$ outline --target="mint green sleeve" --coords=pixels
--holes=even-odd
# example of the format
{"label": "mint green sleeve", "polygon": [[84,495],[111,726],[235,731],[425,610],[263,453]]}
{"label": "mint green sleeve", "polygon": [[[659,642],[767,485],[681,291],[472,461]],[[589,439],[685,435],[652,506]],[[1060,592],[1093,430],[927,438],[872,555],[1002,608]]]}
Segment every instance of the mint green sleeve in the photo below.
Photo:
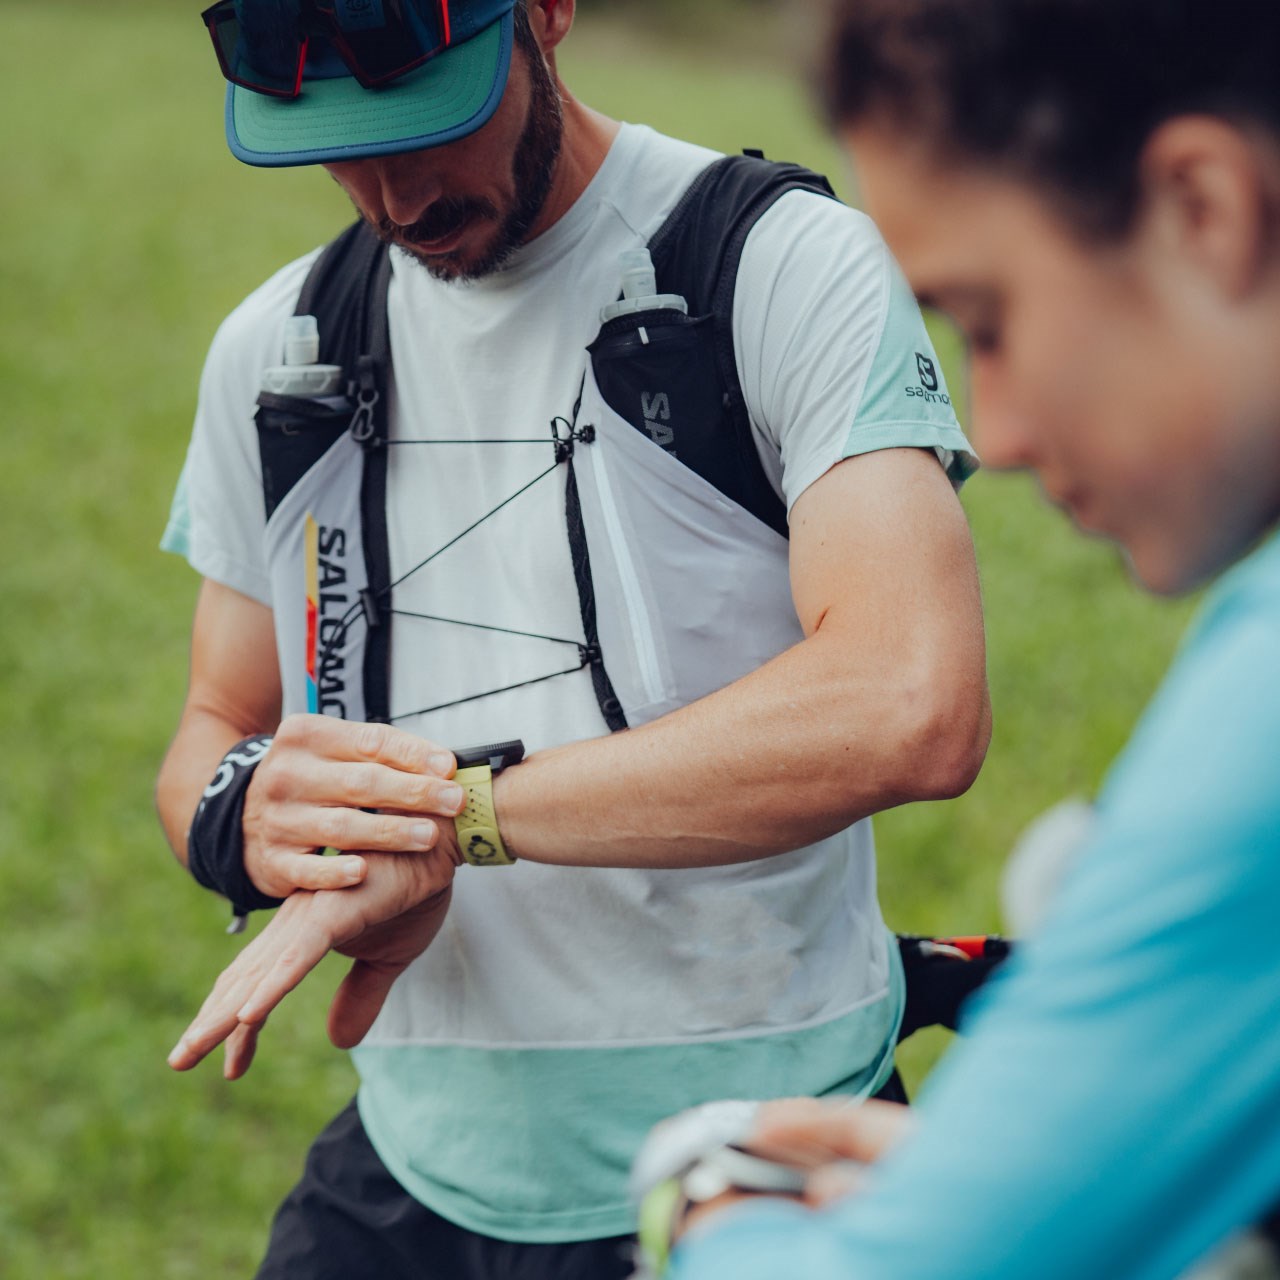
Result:
{"label": "mint green sleeve", "polygon": [[744,246],[734,303],[734,337],[739,376],[763,465],[790,508],[807,488],[844,459],[886,449],[913,448],[933,450],[957,487],[977,468],[977,460],[959,424],[940,363],[912,293],[873,222],[865,214],[810,192],[791,192],[781,197],[753,228]]}
{"label": "mint green sleeve", "polygon": [[943,369],[917,303],[900,268],[886,252],[887,300],[884,312],[884,322],[854,418],[844,443],[843,457],[856,456],[887,447],[918,445],[935,449],[957,488],[978,469],[978,460],[960,426]]}

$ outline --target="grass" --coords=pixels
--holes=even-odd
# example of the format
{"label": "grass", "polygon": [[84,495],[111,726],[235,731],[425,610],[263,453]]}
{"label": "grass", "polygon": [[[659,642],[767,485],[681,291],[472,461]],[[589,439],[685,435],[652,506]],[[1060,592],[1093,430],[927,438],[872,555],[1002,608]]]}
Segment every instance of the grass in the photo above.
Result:
{"label": "grass", "polygon": [[[188,884],[172,864],[151,812],[150,787],[182,699],[194,576],[155,548],[185,447],[203,352],[221,316],[276,266],[329,237],[350,216],[340,193],[318,172],[256,173],[233,162],[220,139],[220,90],[191,5],[62,1],[38,6],[1,0],[0,80],[14,105],[0,140],[0,387],[4,412],[0,659],[0,900],[6,907],[0,942],[0,1271],[11,1279],[242,1276],[252,1271],[274,1205],[296,1176],[309,1137],[351,1095],[353,1072],[323,1038],[322,1013],[338,969],[329,965],[276,1014],[250,1078],[231,1089],[211,1069],[178,1078],[163,1058],[235,944],[222,936],[223,907]],[[1107,548],[1075,538],[1020,479],[984,476],[965,495],[982,563],[997,730],[984,776],[964,800],[889,813],[878,822],[884,903],[893,924],[919,930],[995,926],[994,888],[1002,858],[1025,821],[1064,794],[1092,790],[1166,664],[1188,610],[1140,598]],[[726,150],[752,144],[847,178],[795,82],[754,62],[666,51],[584,23],[563,56],[565,78],[594,106]],[[931,1043],[909,1055],[908,1072],[917,1079],[938,1047]]]}

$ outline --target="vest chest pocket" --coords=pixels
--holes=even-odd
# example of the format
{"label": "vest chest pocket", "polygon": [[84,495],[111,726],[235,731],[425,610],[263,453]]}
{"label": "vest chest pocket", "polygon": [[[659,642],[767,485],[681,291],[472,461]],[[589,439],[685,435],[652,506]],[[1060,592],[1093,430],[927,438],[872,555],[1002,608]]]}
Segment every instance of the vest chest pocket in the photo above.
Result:
{"label": "vest chest pocket", "polygon": [[350,425],[355,409],[353,401],[345,396],[306,398],[263,391],[259,396],[256,416],[266,512],[268,520],[291,489],[331,447]]}
{"label": "vest chest pocket", "polygon": [[596,428],[593,440],[580,445],[575,460],[586,540],[591,552],[599,638],[608,672],[629,724],[636,726],[700,698],[746,674],[803,638],[790,595],[787,541],[684,461],[695,436],[703,454],[730,443],[695,414],[723,414],[709,351],[711,324],[681,316],[677,324],[652,323],[670,313],[644,312],[609,322],[591,348],[577,423]]}
{"label": "vest chest pocket", "polygon": [[722,414],[721,394],[716,373],[711,316],[691,318],[680,312],[666,309],[621,316],[606,323],[589,349],[598,386],[605,402],[624,420],[666,452],[705,476],[707,464],[715,465],[714,450],[708,447],[717,432],[705,430],[706,423],[715,422]]}

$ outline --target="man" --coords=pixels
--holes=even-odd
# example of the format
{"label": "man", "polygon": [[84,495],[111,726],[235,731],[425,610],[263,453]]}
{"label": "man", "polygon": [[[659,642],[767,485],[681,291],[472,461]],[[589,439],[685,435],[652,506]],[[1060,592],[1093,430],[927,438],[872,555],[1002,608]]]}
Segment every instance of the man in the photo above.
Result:
{"label": "man", "polygon": [[[788,192],[750,231],[738,275],[731,336],[760,461],[789,509],[790,544],[725,501],[671,455],[608,414],[585,351],[619,290],[621,255],[648,242],[713,154],[603,117],[577,101],[556,76],[555,52],[573,22],[573,1],[384,5],[389,39],[370,44],[364,9],[248,0],[206,13],[231,88],[227,121],[232,150],[252,164],[321,163],[394,251],[388,309],[396,384],[386,505],[394,599],[390,726],[297,713],[305,583],[278,545],[310,546],[318,631],[307,652],[323,687],[347,633],[329,636],[325,597],[358,587],[334,529],[283,502],[266,525],[253,406],[313,258],[285,267],[226,321],[209,355],[188,465],[183,550],[206,579],[196,611],[189,699],[157,789],[162,820],[177,855],[228,896],[285,898],[273,920],[230,967],[170,1060],[185,1070],[226,1038],[228,1077],[243,1074],[268,1011],[332,946],[357,959],[331,1010],[331,1038],[356,1049],[361,1094],[314,1147],[304,1179],[278,1216],[262,1275],[619,1275],[632,1218],[624,1176],[637,1137],[672,1106],[720,1093],[875,1092],[890,1075],[902,980],[876,906],[868,814],[910,800],[957,795],[974,778],[989,736],[980,609],[970,541],[952,486],[972,466],[914,304],[868,221],[820,195]],[[572,429],[606,667],[621,690],[629,729],[612,734],[589,669],[553,676],[584,623],[567,536],[565,468],[541,476],[551,420]],[[532,753],[488,782],[457,786],[452,749],[521,737]],[[465,806],[515,868],[466,867],[453,820]],[[689,542],[693,522],[732,518],[733,538]],[[645,502],[657,524],[643,541],[629,522]],[[699,572],[707,555],[730,555],[735,572]]]}
{"label": "man", "polygon": [[1261,1221],[1280,1199],[1280,964],[1274,944],[1274,904],[1280,892],[1280,540],[1280,254],[1274,229],[1280,224],[1280,11],[1257,0],[847,0],[832,45],[835,116],[856,157],[867,201],[917,292],[948,310],[970,337],[977,439],[989,464],[1034,470],[1048,495],[1084,529],[1116,540],[1142,584],[1159,593],[1185,592],[1221,574],[1163,687],[1111,775],[1042,926],[994,983],[912,1118],[896,1107],[830,1109],[799,1101],[766,1111],[753,1139],[778,1154],[876,1159],[862,1191],[816,1213],[777,1201],[705,1214],[676,1253],[679,1280],[854,1277],[870,1280],[1176,1276],[1229,1235]]}

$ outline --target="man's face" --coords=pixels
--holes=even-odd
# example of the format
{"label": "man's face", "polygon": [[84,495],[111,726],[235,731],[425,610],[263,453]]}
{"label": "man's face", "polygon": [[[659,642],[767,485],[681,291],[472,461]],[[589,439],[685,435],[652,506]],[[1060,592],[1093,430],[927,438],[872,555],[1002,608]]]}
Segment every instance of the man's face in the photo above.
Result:
{"label": "man's face", "polygon": [[436,278],[448,281],[476,280],[497,271],[516,248],[536,231],[551,187],[560,150],[563,126],[559,93],[545,61],[517,45],[507,87],[496,114],[481,129],[461,140],[441,147],[394,156],[324,165],[382,239],[407,251]]}
{"label": "man's face", "polygon": [[1040,197],[1020,184],[979,171],[948,168],[888,132],[865,126],[848,137],[869,209],[922,301],[950,315],[969,340],[974,441],[985,464],[1034,471],[1048,497],[1083,529],[1110,537],[1126,549],[1136,576],[1154,591],[1175,592],[1194,585],[1239,555],[1280,514],[1280,387],[1273,359],[1260,355],[1266,336],[1255,333],[1242,345],[1239,326],[1224,317],[1219,301],[1193,285],[1141,229],[1117,245],[1085,244]]}

